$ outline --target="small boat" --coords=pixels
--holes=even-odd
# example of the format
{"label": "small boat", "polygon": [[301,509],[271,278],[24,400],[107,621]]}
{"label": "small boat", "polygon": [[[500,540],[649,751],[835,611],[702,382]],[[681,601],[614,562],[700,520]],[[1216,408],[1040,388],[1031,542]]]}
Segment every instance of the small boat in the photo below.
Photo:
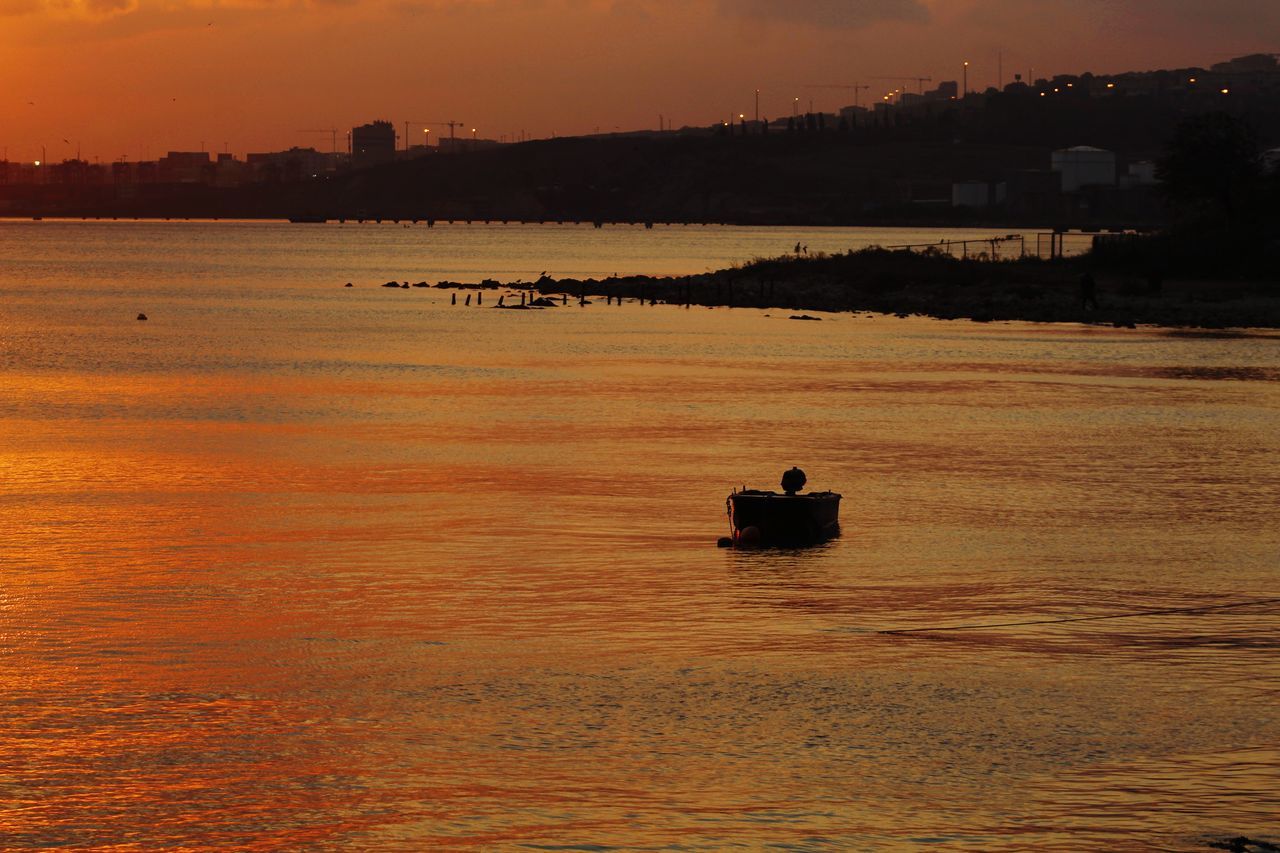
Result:
{"label": "small boat", "polygon": [[807,481],[806,475],[797,467],[784,473],[781,485],[784,493],[755,490],[734,491],[726,500],[732,535],[721,540],[721,546],[771,547],[776,546],[791,547],[818,544],[839,536],[839,506],[842,496],[833,492],[799,493]]}

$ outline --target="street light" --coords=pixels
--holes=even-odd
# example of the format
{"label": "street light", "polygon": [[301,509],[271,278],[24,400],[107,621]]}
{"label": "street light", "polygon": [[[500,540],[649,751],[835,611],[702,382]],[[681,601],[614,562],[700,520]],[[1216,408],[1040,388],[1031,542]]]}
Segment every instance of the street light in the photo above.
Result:
{"label": "street light", "polygon": [[967,96],[969,90],[967,80],[968,71],[970,64],[969,60],[963,63],[963,96]]}

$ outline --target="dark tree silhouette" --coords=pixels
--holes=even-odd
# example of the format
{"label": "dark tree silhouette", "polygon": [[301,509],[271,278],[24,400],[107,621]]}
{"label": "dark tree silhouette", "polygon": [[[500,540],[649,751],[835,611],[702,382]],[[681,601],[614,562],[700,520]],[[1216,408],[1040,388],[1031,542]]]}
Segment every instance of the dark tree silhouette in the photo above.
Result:
{"label": "dark tree silhouette", "polygon": [[1177,204],[1198,213],[1220,214],[1234,219],[1258,186],[1263,171],[1260,140],[1251,127],[1244,121],[1224,112],[1215,112],[1189,118],[1179,124],[1165,154],[1157,164],[1157,175],[1163,183],[1166,195]]}

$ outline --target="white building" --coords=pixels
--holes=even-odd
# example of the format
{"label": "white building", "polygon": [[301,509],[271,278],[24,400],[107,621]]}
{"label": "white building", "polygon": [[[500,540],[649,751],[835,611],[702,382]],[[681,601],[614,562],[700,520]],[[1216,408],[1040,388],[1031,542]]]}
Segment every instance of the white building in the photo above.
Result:
{"label": "white building", "polygon": [[1051,156],[1051,169],[1061,175],[1061,188],[1064,193],[1070,193],[1089,186],[1115,186],[1117,182],[1117,159],[1115,153],[1085,145],[1072,148],[1054,151]]}

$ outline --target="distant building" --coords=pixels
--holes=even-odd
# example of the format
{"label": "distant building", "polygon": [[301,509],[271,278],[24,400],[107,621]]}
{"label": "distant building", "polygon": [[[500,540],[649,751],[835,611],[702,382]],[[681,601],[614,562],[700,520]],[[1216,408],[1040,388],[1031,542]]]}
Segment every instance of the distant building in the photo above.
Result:
{"label": "distant building", "polygon": [[203,183],[207,177],[206,173],[211,164],[210,155],[206,152],[178,152],[170,151],[155,163],[159,181],[167,183]]}
{"label": "distant building", "polygon": [[437,153],[437,148],[424,144],[410,146],[407,150],[399,150],[396,155],[398,160],[410,160],[432,155]]}
{"label": "distant building", "polygon": [[1146,186],[1153,186],[1159,183],[1156,174],[1157,168],[1155,163],[1150,161],[1140,161],[1129,164],[1127,174],[1123,175],[1120,183],[1127,188]]}
{"label": "distant building", "polygon": [[396,136],[394,127],[389,121],[376,121],[352,129],[351,153],[352,165],[357,168],[364,168],[392,162],[396,159]]}
{"label": "distant building", "polygon": [[1255,54],[1233,59],[1226,62],[1215,64],[1210,68],[1215,74],[1263,74],[1280,72],[1280,63],[1276,56],[1268,54]]}
{"label": "distant building", "polygon": [[497,140],[487,139],[474,139],[467,137],[461,138],[441,138],[436,145],[441,153],[449,153],[467,151],[486,150],[500,147],[502,143]]}
{"label": "distant building", "polygon": [[1117,182],[1117,166],[1116,155],[1112,152],[1089,146],[1078,146],[1073,148],[1054,151],[1051,156],[1051,170],[1061,175],[1061,188],[1063,193],[1073,193],[1084,187],[1097,186],[1115,186]]}
{"label": "distant building", "polygon": [[214,165],[213,185],[220,187],[234,187],[239,186],[247,182],[250,176],[249,166],[243,161],[235,159],[234,155],[227,153],[218,153]]}
{"label": "distant building", "polygon": [[840,109],[839,114],[840,120],[846,123],[849,128],[856,128],[861,127],[869,123],[869,110],[860,106],[847,106]]}
{"label": "distant building", "polygon": [[926,93],[926,97],[935,100],[953,100],[957,98],[959,94],[959,83],[956,81],[942,81],[936,89],[930,92]]}
{"label": "distant building", "polygon": [[992,202],[992,186],[986,181],[965,181],[952,184],[951,203],[952,207],[983,208],[990,206]]}
{"label": "distant building", "polygon": [[272,182],[295,182],[312,178],[332,170],[333,164],[333,155],[321,153],[313,148],[303,148],[293,147],[286,151],[265,153],[251,153],[247,155],[247,163],[256,178],[261,181]]}

